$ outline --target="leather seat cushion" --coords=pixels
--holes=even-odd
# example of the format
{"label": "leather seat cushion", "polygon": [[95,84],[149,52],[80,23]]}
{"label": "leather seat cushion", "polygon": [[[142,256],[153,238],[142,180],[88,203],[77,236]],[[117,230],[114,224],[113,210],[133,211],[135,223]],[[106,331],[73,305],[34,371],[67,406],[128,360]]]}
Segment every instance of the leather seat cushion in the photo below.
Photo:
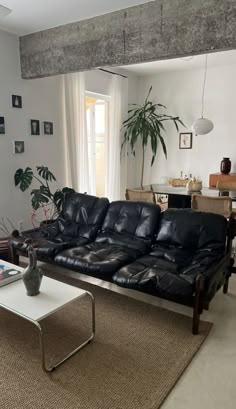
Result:
{"label": "leather seat cushion", "polygon": [[166,260],[176,264],[179,268],[181,268],[190,264],[194,256],[195,252],[190,249],[179,247],[172,245],[165,244],[161,245],[157,244],[152,247],[152,248],[150,252],[150,255],[158,258],[162,258]]}
{"label": "leather seat cushion", "polygon": [[54,261],[59,264],[69,268],[74,269],[82,273],[90,273],[99,277],[110,276],[121,267],[131,262],[142,254],[137,250],[126,247],[122,247],[114,244],[93,243],[83,246],[74,248],[63,251],[56,256]]}
{"label": "leather seat cushion", "polygon": [[[78,238],[73,240],[69,237],[58,237],[54,239],[44,239],[38,235],[34,235],[33,240],[34,245],[36,249],[37,257],[48,259],[46,258],[54,259],[55,255],[64,250],[70,248],[76,247],[79,245],[83,245],[88,243],[88,240],[84,238]],[[19,249],[21,253],[27,255],[27,244],[22,240],[17,240],[13,239],[12,243],[15,248]]]}
{"label": "leather seat cushion", "polygon": [[113,275],[113,282],[121,286],[150,292],[160,296],[173,298],[176,297],[183,298],[190,297],[194,294],[195,278],[193,275],[185,275],[180,273],[178,267],[175,263],[157,257],[146,255],[129,265],[123,267]]}
{"label": "leather seat cushion", "polygon": [[125,287],[148,290],[160,296],[173,298],[178,296],[184,298],[192,296],[195,290],[195,284],[198,273],[204,274],[205,288],[207,292],[210,285],[210,281],[214,278],[215,271],[214,267],[224,255],[221,244],[192,252],[185,249],[169,247],[171,249],[156,246],[152,253],[144,256],[132,263],[122,268],[114,274],[113,281],[117,284]]}

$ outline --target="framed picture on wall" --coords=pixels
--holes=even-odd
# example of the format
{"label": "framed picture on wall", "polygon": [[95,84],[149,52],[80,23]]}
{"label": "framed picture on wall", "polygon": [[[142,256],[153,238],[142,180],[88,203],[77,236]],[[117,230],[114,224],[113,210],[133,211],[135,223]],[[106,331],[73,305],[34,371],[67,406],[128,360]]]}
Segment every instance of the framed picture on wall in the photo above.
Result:
{"label": "framed picture on wall", "polygon": [[12,107],[17,108],[22,108],[22,97],[18,95],[12,95]]}
{"label": "framed picture on wall", "polygon": [[24,153],[24,141],[15,141],[13,142],[13,146],[14,152],[15,154]]}
{"label": "framed picture on wall", "polygon": [[40,135],[40,121],[38,120],[32,119],[31,122],[31,135]]}
{"label": "framed picture on wall", "polygon": [[192,149],[192,135],[194,135],[190,132],[186,133],[180,133],[179,136],[179,149]]}
{"label": "framed picture on wall", "polygon": [[5,134],[5,118],[0,116],[0,134]]}
{"label": "framed picture on wall", "polygon": [[53,122],[43,122],[43,127],[45,136],[46,135],[53,135]]}

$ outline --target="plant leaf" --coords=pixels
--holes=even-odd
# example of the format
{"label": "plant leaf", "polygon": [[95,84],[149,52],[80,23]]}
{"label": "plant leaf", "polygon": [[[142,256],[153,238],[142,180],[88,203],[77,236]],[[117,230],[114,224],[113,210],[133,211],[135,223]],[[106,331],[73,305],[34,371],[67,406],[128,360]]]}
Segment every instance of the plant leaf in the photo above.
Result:
{"label": "plant leaf", "polygon": [[47,194],[46,190],[40,188],[44,188],[41,185],[39,189],[33,189],[31,193],[32,199],[31,197],[32,207],[35,209],[33,210],[38,210],[40,207],[42,202],[43,203],[49,203],[50,199],[47,195]]}
{"label": "plant leaf", "polygon": [[23,192],[29,188],[32,182],[33,178],[33,172],[31,168],[27,167],[25,170],[21,169],[19,169],[16,171],[14,176],[15,186],[17,186],[19,185],[20,190]]}
{"label": "plant leaf", "polygon": [[56,181],[56,179],[54,175],[51,171],[49,171],[48,167],[42,166],[37,166],[36,168],[39,175],[41,177],[45,180],[48,181],[53,182],[51,181]]}

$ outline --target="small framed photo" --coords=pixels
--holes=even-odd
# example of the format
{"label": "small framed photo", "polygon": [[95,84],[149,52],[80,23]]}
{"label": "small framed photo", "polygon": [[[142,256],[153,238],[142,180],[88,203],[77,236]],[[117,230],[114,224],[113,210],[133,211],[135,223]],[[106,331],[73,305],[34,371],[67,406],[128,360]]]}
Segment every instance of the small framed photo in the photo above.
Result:
{"label": "small framed photo", "polygon": [[5,134],[5,118],[0,116],[0,134]]}
{"label": "small framed photo", "polygon": [[53,122],[43,122],[44,134],[47,135],[53,135]]}
{"label": "small framed photo", "polygon": [[192,149],[192,133],[190,132],[188,133],[180,133],[179,136],[179,149]]}
{"label": "small framed photo", "polygon": [[15,154],[24,153],[25,149],[24,148],[24,141],[15,141],[13,142],[13,146],[14,152]]}
{"label": "small framed photo", "polygon": [[12,107],[17,108],[22,108],[22,97],[17,95],[12,95]]}
{"label": "small framed photo", "polygon": [[32,119],[31,122],[31,135],[40,135],[40,121],[38,120]]}

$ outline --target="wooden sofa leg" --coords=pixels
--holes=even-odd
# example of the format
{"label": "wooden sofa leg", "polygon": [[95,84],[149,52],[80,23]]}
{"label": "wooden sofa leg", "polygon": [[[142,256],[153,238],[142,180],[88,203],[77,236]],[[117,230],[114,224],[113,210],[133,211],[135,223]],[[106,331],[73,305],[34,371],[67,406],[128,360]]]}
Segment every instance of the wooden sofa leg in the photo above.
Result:
{"label": "wooden sofa leg", "polygon": [[203,286],[203,276],[201,275],[199,275],[196,280],[196,285],[194,301],[193,315],[192,326],[192,334],[195,335],[199,334],[200,314],[201,316],[202,311],[202,307],[201,294]]}
{"label": "wooden sofa leg", "polygon": [[229,280],[228,276],[226,279],[225,277],[225,281],[223,287],[223,293],[226,294],[228,293]]}
{"label": "wooden sofa leg", "polygon": [[228,274],[226,275],[223,287],[223,293],[226,294],[228,293],[229,279],[230,278],[233,271],[234,260],[232,257],[230,260],[230,265],[228,269]]}
{"label": "wooden sofa leg", "polygon": [[10,250],[9,248],[11,262],[16,265],[19,265],[19,255],[17,254],[17,250],[11,246],[10,245]]}

